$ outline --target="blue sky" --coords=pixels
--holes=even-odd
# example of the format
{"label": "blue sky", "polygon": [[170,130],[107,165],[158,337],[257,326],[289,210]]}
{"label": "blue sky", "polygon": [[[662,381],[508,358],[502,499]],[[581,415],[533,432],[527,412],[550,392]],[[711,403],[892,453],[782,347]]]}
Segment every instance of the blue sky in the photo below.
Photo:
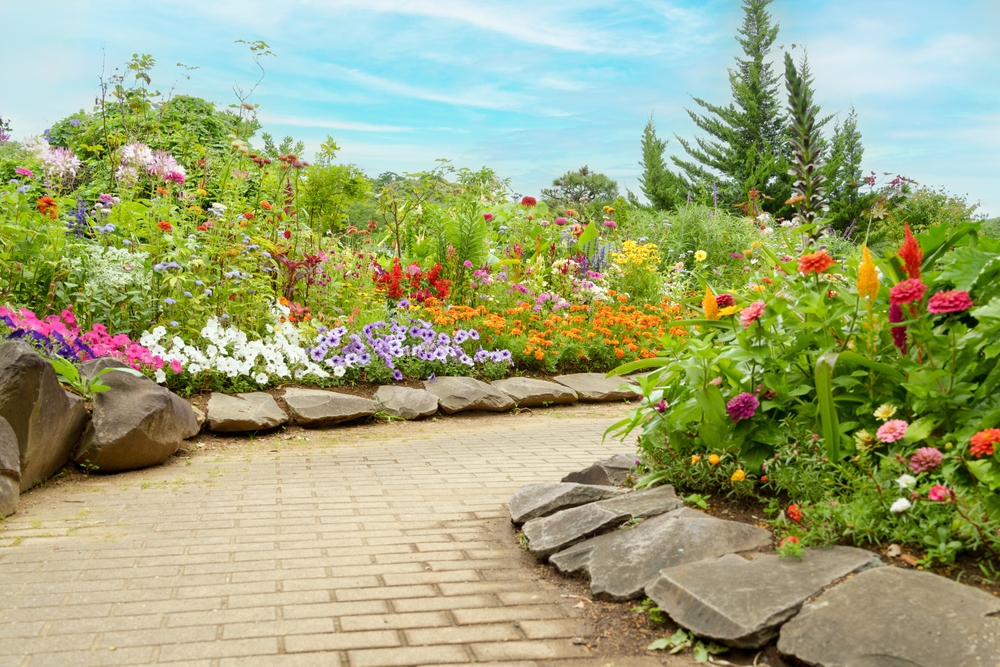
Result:
{"label": "blue sky", "polygon": [[[11,119],[16,138],[42,132],[50,123],[93,103],[103,59],[111,70],[137,52],[155,56],[154,86],[229,104],[234,83],[247,89],[257,77],[247,49],[234,40],[266,40],[277,55],[264,61],[268,73],[253,97],[268,132],[304,139],[311,153],[329,133],[343,147],[340,157],[372,174],[430,169],[436,158],[450,158],[456,166],[489,166],[508,178],[519,193],[536,194],[559,174],[586,164],[638,193],[639,134],[652,111],[661,137],[692,136],[696,130],[684,111],[694,95],[719,104],[729,102],[727,72],[739,48],[733,38],[742,18],[739,0],[492,2],[454,0],[174,0],[168,3],[80,0],[16,2],[4,0],[0,44],[0,116]],[[984,212],[1000,216],[1000,5],[994,0],[937,2],[930,0],[776,0],[769,9],[781,28],[777,44],[807,46],[818,96],[825,114],[856,108],[865,142],[865,170],[897,173],[982,203]],[[200,67],[183,79],[176,62]],[[681,150],[673,139],[667,151]]]}

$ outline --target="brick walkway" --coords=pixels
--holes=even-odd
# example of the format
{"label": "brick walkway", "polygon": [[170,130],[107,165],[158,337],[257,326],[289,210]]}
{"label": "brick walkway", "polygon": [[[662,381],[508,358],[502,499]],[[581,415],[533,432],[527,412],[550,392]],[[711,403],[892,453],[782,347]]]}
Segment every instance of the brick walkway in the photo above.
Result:
{"label": "brick walkway", "polygon": [[79,477],[24,496],[28,509],[0,524],[0,667],[26,667],[163,663],[205,666],[320,666],[367,667],[468,663],[500,665],[645,665],[645,660],[586,660],[590,650],[571,641],[587,632],[571,603],[551,584],[535,579],[512,543],[503,505],[521,484],[551,480],[623,448],[619,442],[600,439],[615,413],[595,409],[369,427],[278,435],[252,441],[243,440],[153,469],[107,477]]}

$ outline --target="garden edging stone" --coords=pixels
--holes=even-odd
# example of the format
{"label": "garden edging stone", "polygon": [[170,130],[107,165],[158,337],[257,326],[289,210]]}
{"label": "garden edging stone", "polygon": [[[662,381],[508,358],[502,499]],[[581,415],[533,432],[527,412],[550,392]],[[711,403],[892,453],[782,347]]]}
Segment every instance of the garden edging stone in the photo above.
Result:
{"label": "garden edging stone", "polygon": [[473,410],[480,410],[496,412],[504,412],[514,408],[514,401],[491,385],[470,377],[452,376],[444,376],[423,382],[425,390],[437,397],[441,411],[447,414]]}
{"label": "garden edging stone", "polygon": [[379,409],[379,404],[371,400],[347,394],[315,389],[295,388],[286,388],[283,393],[283,398],[288,408],[292,422],[298,425],[309,428],[323,427],[371,416]]}
{"label": "garden edging stone", "polygon": [[380,404],[380,409],[392,416],[407,420],[413,420],[432,415],[438,411],[438,397],[424,390],[390,385],[384,385],[379,387],[374,396],[374,400]]}
{"label": "garden edging stone", "polygon": [[643,519],[675,510],[684,505],[684,501],[677,497],[672,486],[665,485],[652,489],[632,492],[624,495],[563,510],[549,516],[533,519],[525,523],[522,530],[529,541],[529,550],[539,556],[548,556],[587,538],[604,529],[631,519]]}
{"label": "garden edging stone", "polygon": [[562,478],[560,482],[568,482],[584,484],[619,486],[625,482],[630,472],[638,466],[639,462],[635,455],[620,453],[606,459],[601,460],[582,470],[568,474]]}
{"label": "garden edging stone", "polygon": [[86,423],[87,415],[83,399],[67,392],[61,387],[51,364],[24,342],[10,342],[0,346],[0,415],[6,419],[14,432],[18,442],[20,469],[20,490],[25,491],[55,474],[70,458]]}
{"label": "garden edging stone", "polygon": [[577,394],[579,402],[608,402],[618,400],[630,400],[635,399],[637,395],[630,385],[634,385],[636,381],[622,377],[608,377],[601,373],[577,373],[556,376],[552,380],[571,389]]}
{"label": "garden edging stone", "polygon": [[512,521],[516,526],[535,518],[546,516],[565,509],[617,496],[628,492],[628,490],[610,486],[601,486],[566,483],[527,484],[516,491],[509,502],[509,510]]}
{"label": "garden edging stone", "polygon": [[490,384],[508,396],[520,407],[539,407],[554,404],[571,404],[577,402],[578,398],[576,392],[564,385],[557,383],[533,378],[517,377],[492,381]]}
{"label": "garden edging stone", "polygon": [[0,416],[0,519],[16,513],[19,505],[20,481],[20,467],[18,446],[16,436],[6,419]]}
{"label": "garden edging stone", "polygon": [[646,588],[646,594],[679,625],[702,637],[737,648],[761,648],[777,635],[781,625],[798,612],[802,604],[838,579],[867,568],[882,566],[879,557],[865,549],[838,547],[804,549],[801,559],[769,554],[756,554],[749,560],[735,554],[727,554],[713,560],[698,561],[661,570],[655,581]]}
{"label": "garden edging stone", "polygon": [[280,408],[270,394],[259,392],[243,393],[232,395],[213,392],[207,404],[206,410],[209,429],[218,432],[247,432],[271,429],[287,423],[288,417]]}

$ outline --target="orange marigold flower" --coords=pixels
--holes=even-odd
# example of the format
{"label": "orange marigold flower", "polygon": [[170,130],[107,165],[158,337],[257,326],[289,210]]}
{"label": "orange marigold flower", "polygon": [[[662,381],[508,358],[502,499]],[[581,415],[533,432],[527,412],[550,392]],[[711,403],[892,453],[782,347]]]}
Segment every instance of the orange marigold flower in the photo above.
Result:
{"label": "orange marigold flower", "polygon": [[248,220],[252,220],[255,219],[255,214],[252,212],[249,212],[249,211],[242,214],[242,217]]}
{"label": "orange marigold flower", "polygon": [[266,200],[262,200],[260,203],[261,207],[265,210],[270,211],[272,210],[272,205]]}
{"label": "orange marigold flower", "polygon": [[805,254],[799,259],[798,268],[799,272],[805,275],[813,272],[820,274],[833,266],[835,262],[825,249],[817,252]]}
{"label": "orange marigold flower", "polygon": [[786,513],[789,518],[796,523],[801,522],[803,516],[801,510],[797,504],[791,504],[787,509]]}
{"label": "orange marigold flower", "polygon": [[618,358],[623,358],[625,354],[624,350],[623,350],[619,348],[615,348],[615,356]]}
{"label": "orange marigold flower", "polygon": [[977,458],[993,455],[994,451],[994,445],[1000,442],[1000,428],[986,429],[977,433],[970,438],[970,453]]}
{"label": "orange marigold flower", "polygon": [[544,351],[540,350],[537,350],[534,355],[535,359],[540,361],[543,360],[544,356]]}

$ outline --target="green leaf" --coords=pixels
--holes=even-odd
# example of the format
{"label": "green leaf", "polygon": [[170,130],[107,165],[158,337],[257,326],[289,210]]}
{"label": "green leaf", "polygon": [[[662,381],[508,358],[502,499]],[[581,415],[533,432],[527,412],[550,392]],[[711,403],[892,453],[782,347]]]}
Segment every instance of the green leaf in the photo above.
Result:
{"label": "green leaf", "polygon": [[928,438],[939,423],[940,419],[930,416],[926,416],[916,420],[908,426],[905,436],[905,439],[910,442],[916,442],[924,440]]}
{"label": "green leaf", "polygon": [[707,647],[701,642],[697,642],[693,649],[693,657],[696,662],[707,662],[709,657],[709,652]]}
{"label": "green leaf", "polygon": [[838,356],[836,352],[830,352],[823,355],[817,360],[815,370],[815,383],[819,405],[821,429],[827,448],[827,454],[830,461],[835,462],[840,460],[841,438],[838,416],[833,395],[833,375]]}
{"label": "green leaf", "polygon": [[670,640],[669,638],[662,638],[652,642],[651,644],[647,646],[647,650],[653,651],[656,650],[662,650],[671,647]]}
{"label": "green leaf", "polygon": [[975,248],[962,247],[949,252],[942,260],[946,265],[940,275],[940,280],[950,282],[959,290],[970,291],[983,274],[994,264],[998,258],[996,254],[984,252]]}
{"label": "green leaf", "polygon": [[840,352],[837,358],[837,363],[863,367],[901,382],[905,379],[905,376],[894,368],[886,364],[874,361],[857,353],[849,351]]}
{"label": "green leaf", "polygon": [[658,357],[650,359],[642,359],[627,363],[617,367],[611,371],[607,373],[606,377],[611,377],[623,375],[639,370],[650,368],[658,368],[662,367],[671,361],[666,358]]}
{"label": "green leaf", "polygon": [[587,226],[577,241],[577,248],[579,251],[584,252],[587,245],[593,243],[593,241],[597,239],[598,235],[598,231],[596,226],[592,220]]}

